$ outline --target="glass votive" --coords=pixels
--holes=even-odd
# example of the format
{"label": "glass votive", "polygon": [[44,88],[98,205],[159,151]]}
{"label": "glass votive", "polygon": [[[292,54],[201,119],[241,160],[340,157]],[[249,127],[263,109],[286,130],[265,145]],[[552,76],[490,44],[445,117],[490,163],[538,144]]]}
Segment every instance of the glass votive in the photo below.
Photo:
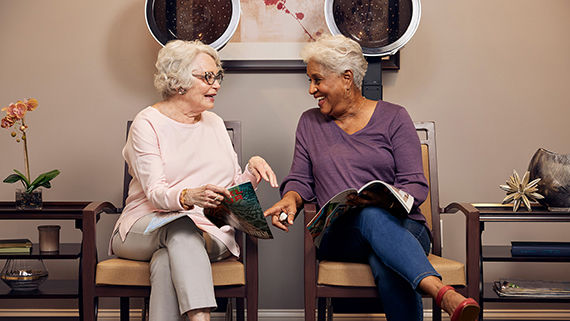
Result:
{"label": "glass votive", "polygon": [[44,225],[38,226],[39,236],[39,242],[40,252],[55,252],[59,251],[59,241],[60,225]]}

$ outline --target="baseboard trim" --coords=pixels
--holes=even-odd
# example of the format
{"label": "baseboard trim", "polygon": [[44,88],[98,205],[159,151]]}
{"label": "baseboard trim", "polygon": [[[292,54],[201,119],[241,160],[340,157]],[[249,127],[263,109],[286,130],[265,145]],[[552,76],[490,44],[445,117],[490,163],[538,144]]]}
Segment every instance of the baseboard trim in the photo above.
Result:
{"label": "baseboard trim", "polygon": [[[570,320],[570,309],[550,309],[546,310],[532,309],[493,309],[491,310],[485,310],[485,318],[496,320]],[[61,317],[78,317],[78,313],[76,309],[0,309],[0,318],[50,317],[54,318]],[[303,321],[304,314],[302,309],[261,309],[258,313],[260,321]],[[338,321],[386,321],[385,317],[380,314],[335,314],[334,319]],[[98,317],[98,321],[119,321],[119,309],[100,309]],[[131,320],[136,321],[141,321],[141,309],[131,309]],[[224,314],[216,312],[212,314],[211,321],[224,321]],[[431,310],[424,311],[424,320],[428,321],[432,320],[432,315]],[[443,320],[449,320],[445,316]]]}

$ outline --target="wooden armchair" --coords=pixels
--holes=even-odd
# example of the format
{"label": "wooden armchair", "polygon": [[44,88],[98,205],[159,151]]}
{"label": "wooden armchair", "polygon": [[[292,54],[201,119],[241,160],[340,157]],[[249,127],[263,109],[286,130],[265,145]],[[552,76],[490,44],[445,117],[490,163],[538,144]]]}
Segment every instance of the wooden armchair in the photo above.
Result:
{"label": "wooden armchair", "polygon": [[[479,237],[478,216],[476,211],[471,205],[454,203],[447,208],[445,212],[439,207],[439,202],[435,137],[435,122],[416,122],[415,126],[420,137],[424,172],[429,184],[429,193],[427,198],[420,208],[433,232],[433,243],[432,252],[428,257],[429,261],[442,276],[442,280],[444,284],[453,286],[465,296],[478,298],[480,274],[479,265]],[[333,310],[331,298],[377,298],[378,294],[369,264],[326,261],[317,261],[315,248],[310,234],[306,228],[304,234],[304,279],[305,321],[315,321],[315,307],[318,311],[318,320],[332,320]],[[440,213],[462,211],[466,216],[466,259],[467,271],[464,264],[441,257],[441,244]],[[305,227],[316,213],[316,204],[305,204],[304,213]],[[441,321],[441,310],[433,303],[433,320]]]}
{"label": "wooden armchair", "polygon": [[[143,319],[146,319],[147,302],[150,295],[150,279],[149,262],[145,262],[115,258],[101,261],[97,260],[96,235],[96,223],[99,217],[94,215],[85,219],[84,228],[83,259],[81,268],[83,321],[95,321],[97,316],[98,297],[120,297],[120,321],[129,321],[129,297],[145,297],[145,308],[143,312]],[[243,321],[245,313],[244,308],[244,298],[247,302],[247,321],[258,321],[258,265],[257,240],[236,230],[236,237],[242,253],[239,258],[229,258],[212,264],[212,271],[216,298],[228,298],[230,303],[234,297],[236,301],[237,320]],[[225,123],[238,157],[241,163],[241,124],[237,121],[227,121]],[[131,178],[125,167],[123,199],[123,208]],[[228,304],[226,319],[232,320],[232,306]],[[130,125],[130,121],[127,126],[127,133]],[[243,246],[245,239],[245,249]]]}

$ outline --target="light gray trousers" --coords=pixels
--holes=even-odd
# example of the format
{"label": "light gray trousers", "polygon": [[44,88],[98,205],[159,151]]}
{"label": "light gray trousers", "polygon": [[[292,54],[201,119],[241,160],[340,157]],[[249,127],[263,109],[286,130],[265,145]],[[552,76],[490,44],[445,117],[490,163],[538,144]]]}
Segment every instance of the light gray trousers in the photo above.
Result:
{"label": "light gray trousers", "polygon": [[151,289],[149,313],[149,321],[175,321],[184,320],[183,316],[187,311],[195,309],[216,307],[210,262],[221,260],[231,255],[228,249],[222,242],[199,229],[189,217],[184,216],[148,234],[143,233],[154,214],[139,219],[131,228],[123,242],[117,232],[112,239],[112,248],[114,253],[121,258],[144,261],[150,261],[150,277]]}

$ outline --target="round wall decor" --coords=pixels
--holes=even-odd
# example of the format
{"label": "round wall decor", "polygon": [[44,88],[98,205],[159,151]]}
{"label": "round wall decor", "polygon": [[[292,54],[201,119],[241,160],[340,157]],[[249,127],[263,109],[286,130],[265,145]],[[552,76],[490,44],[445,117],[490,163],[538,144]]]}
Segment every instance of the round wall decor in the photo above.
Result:
{"label": "round wall decor", "polygon": [[361,46],[365,56],[382,56],[394,54],[408,42],[418,28],[421,14],[420,0],[325,0],[325,17],[328,28],[333,35],[342,34],[358,42]]}
{"label": "round wall decor", "polygon": [[187,40],[199,40],[211,46],[217,50],[221,49],[230,39],[233,35],[237,28],[240,16],[240,5],[239,0],[146,0],[146,23],[152,35],[163,47],[168,41],[176,39]]}

